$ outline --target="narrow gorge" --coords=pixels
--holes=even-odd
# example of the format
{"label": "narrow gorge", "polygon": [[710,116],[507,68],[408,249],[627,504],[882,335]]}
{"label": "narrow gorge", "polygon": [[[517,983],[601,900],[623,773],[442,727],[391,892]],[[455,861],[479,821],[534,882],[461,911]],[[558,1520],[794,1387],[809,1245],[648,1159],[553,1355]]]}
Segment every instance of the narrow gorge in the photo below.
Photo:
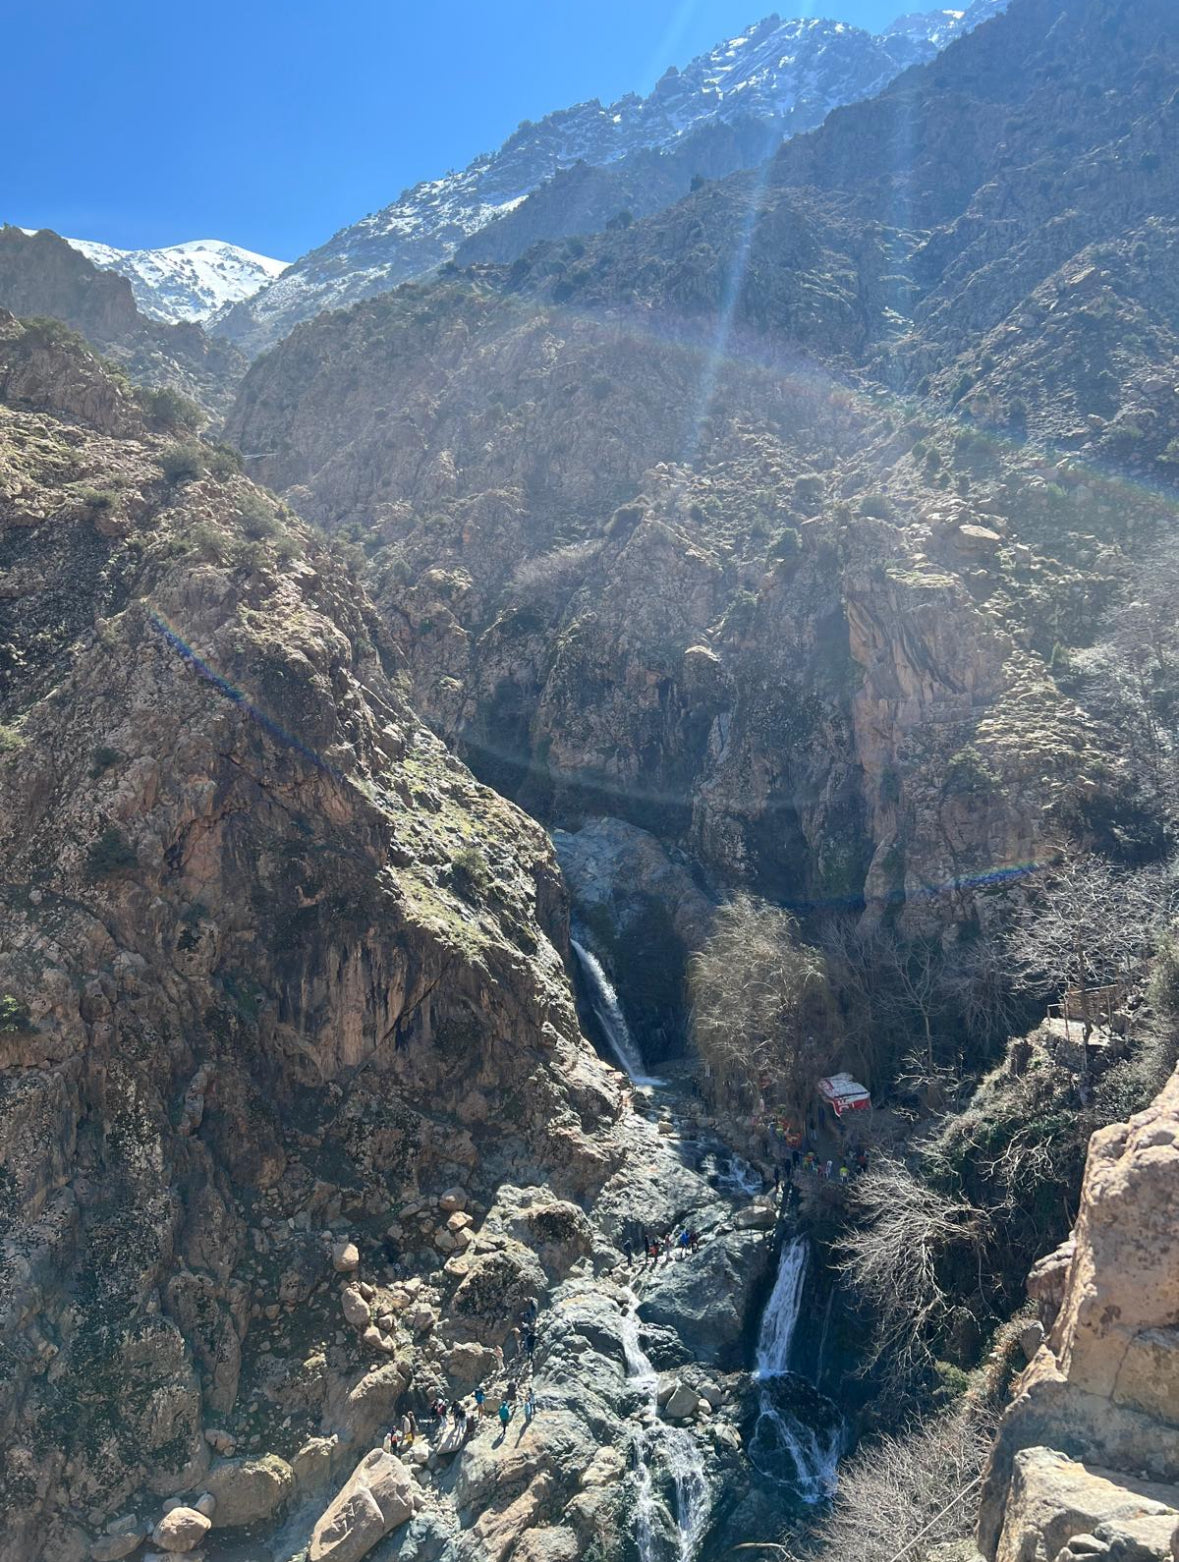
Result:
{"label": "narrow gorge", "polygon": [[404,194],[285,267],[240,244],[67,241],[49,227],[0,229],[0,1562],[718,1562],[738,1552],[815,1562],[1175,1562],[1179,1557],[1179,164],[1179,16],[1172,0],[979,0],[966,11],[851,22],[765,18],[637,92],[524,121],[502,147]]}

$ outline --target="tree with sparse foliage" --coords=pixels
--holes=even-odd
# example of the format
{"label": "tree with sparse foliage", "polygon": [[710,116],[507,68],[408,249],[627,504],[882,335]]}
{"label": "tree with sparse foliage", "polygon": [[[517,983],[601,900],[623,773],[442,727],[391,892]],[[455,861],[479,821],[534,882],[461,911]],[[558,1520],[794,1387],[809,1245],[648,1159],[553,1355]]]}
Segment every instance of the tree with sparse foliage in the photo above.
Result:
{"label": "tree with sparse foliage", "polygon": [[692,1032],[697,1050],[717,1088],[731,1096],[750,1086],[767,1088],[779,1099],[797,1108],[811,1098],[815,1081],[832,1063],[838,1029],[838,1016],[823,954],[800,939],[797,921],[787,912],[747,894],[739,894],[719,909],[710,940],[691,962]]}
{"label": "tree with sparse foliage", "polygon": [[1062,851],[1037,894],[1030,897],[1009,932],[1008,949],[1017,980],[1027,990],[1044,996],[1075,997],[1081,1014],[1084,1072],[1088,1074],[1088,1045],[1096,1020],[1092,995],[1095,989],[1118,982],[1143,985],[1146,959],[1154,952],[1166,922],[1172,888],[1166,875],[1156,870],[1120,870],[1104,859],[1069,847]]}
{"label": "tree with sparse foliage", "polygon": [[986,1215],[965,1201],[938,1192],[898,1160],[883,1158],[852,1185],[850,1204],[855,1224],[837,1245],[842,1272],[855,1294],[869,1307],[875,1321],[869,1364],[878,1368],[889,1385],[900,1391],[933,1367],[937,1336],[953,1305],[942,1276],[941,1259],[948,1249],[976,1244],[985,1229]]}

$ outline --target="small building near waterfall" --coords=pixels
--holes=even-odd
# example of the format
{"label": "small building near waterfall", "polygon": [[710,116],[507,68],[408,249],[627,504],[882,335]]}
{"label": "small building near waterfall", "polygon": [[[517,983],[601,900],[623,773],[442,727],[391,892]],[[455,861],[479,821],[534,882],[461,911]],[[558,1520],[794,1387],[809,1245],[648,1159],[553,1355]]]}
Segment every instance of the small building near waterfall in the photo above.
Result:
{"label": "small building near waterfall", "polygon": [[842,1072],[819,1080],[817,1089],[820,1095],[831,1107],[836,1117],[841,1119],[849,1112],[869,1109],[871,1105],[870,1092],[847,1073]]}

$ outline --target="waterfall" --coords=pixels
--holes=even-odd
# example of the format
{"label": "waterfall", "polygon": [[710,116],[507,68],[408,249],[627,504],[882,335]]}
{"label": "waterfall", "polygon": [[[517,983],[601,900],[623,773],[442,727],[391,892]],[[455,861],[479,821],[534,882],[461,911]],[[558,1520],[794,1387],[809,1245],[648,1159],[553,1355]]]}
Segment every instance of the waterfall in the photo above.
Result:
{"label": "waterfall", "polygon": [[793,1334],[799,1314],[809,1255],[807,1240],[799,1235],[783,1246],[776,1280],[762,1318],[757,1350],[756,1377],[763,1379],[783,1376],[789,1369],[789,1356]]}
{"label": "waterfall", "polygon": [[633,1084],[644,1086],[658,1086],[664,1082],[646,1074],[641,1054],[630,1033],[615,990],[597,958],[576,939],[571,939],[572,947],[577,957],[589,990],[591,1005],[613,1054]]}
{"label": "waterfall", "polygon": [[763,1315],[757,1348],[755,1377],[760,1381],[759,1414],[750,1446],[750,1460],[768,1477],[792,1486],[804,1502],[813,1504],[831,1497],[836,1487],[838,1462],[843,1446],[843,1423],[834,1405],[802,1378],[789,1370],[790,1354],[801,1305],[809,1257],[808,1241],[799,1235],[783,1245],[775,1283]]}
{"label": "waterfall", "polygon": [[645,1424],[635,1437],[635,1492],[634,1529],[640,1562],[661,1562],[666,1553],[659,1543],[665,1529],[661,1507],[656,1498],[654,1472],[658,1467],[668,1475],[674,1494],[674,1562],[694,1562],[710,1518],[711,1496],[702,1453],[691,1431],[661,1422],[658,1415],[658,1374],[639,1341],[638,1298],[627,1291],[621,1334],[628,1379],[641,1393],[645,1401]]}

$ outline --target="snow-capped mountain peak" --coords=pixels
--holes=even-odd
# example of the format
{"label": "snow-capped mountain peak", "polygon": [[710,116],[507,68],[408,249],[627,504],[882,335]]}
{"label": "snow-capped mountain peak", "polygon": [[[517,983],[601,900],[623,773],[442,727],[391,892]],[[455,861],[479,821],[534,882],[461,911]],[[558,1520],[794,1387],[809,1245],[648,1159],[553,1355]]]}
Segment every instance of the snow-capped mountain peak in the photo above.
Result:
{"label": "snow-capped mountain peak", "polygon": [[[974,0],[967,10],[945,9],[902,17],[879,36],[840,21],[770,16],[678,69],[670,67],[647,96],[631,93],[606,106],[594,99],[521,124],[496,152],[476,157],[466,168],[416,185],[388,206],[361,219],[303,257],[252,298],[222,310],[210,326],[253,352],[270,345],[298,323],[324,310],[344,307],[435,268],[493,225],[497,234],[524,214],[516,211],[548,182],[579,164],[599,169],[624,167],[631,158],[693,150],[702,137],[733,127],[727,172],[749,164],[740,160],[756,144],[751,160],[760,160],[776,140],[817,127],[832,109],[876,94],[907,67],[931,58],[953,39],[1005,7],[1006,0]],[[562,232],[539,218],[516,226],[522,244]],[[694,169],[683,168],[682,188],[668,190],[675,178],[660,181],[661,199],[675,199],[686,192]],[[643,215],[643,193],[631,191],[626,206]],[[726,153],[717,149],[709,162],[714,176]],[[513,258],[511,242],[500,246],[496,258]]]}
{"label": "snow-capped mountain peak", "polygon": [[163,248],[126,251],[95,242],[70,238],[66,241],[98,267],[119,272],[130,280],[138,308],[151,318],[169,322],[206,320],[218,309],[248,297],[284,272],[288,263],[263,256],[224,241],[208,239],[194,240]]}

